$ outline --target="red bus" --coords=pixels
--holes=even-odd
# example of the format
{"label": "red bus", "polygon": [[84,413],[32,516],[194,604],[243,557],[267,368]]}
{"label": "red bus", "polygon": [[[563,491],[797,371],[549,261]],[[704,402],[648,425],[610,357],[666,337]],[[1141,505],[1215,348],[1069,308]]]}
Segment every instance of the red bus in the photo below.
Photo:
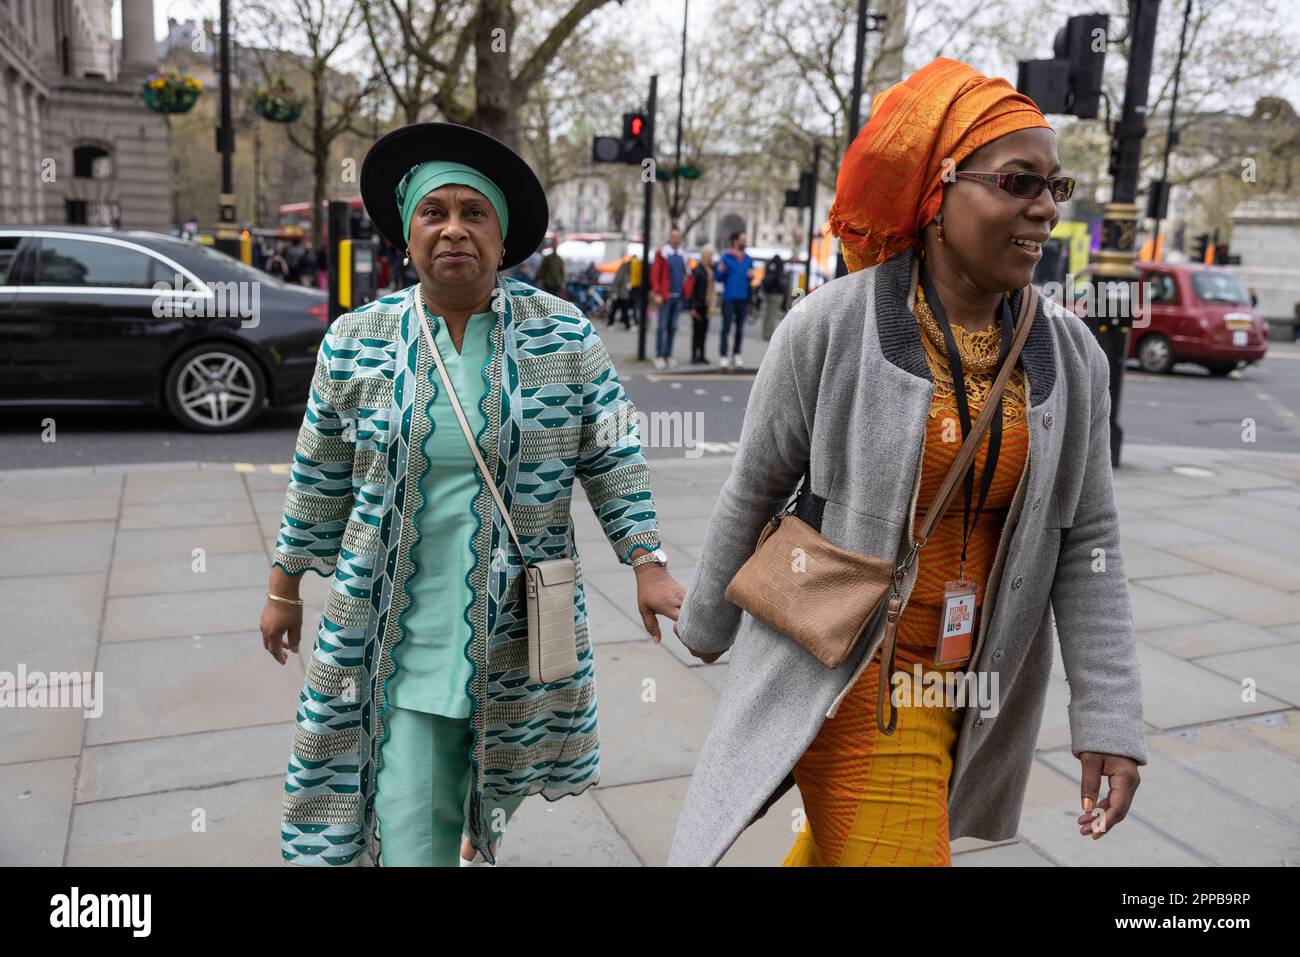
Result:
{"label": "red bus", "polygon": [[[311,202],[281,204],[278,210],[278,224],[281,229],[300,230],[303,237],[310,237],[312,229]],[[350,225],[351,239],[372,239],[372,227],[360,197],[350,197],[345,199],[350,208]],[[322,202],[322,215],[324,222],[323,236],[328,240],[328,199]]]}

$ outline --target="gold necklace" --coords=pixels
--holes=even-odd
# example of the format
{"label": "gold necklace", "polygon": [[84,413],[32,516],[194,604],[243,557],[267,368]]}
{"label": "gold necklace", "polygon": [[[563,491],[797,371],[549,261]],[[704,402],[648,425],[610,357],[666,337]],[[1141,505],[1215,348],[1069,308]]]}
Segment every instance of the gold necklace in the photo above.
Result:
{"label": "gold necklace", "polygon": [[[967,396],[973,408],[982,407],[991,387],[999,353],[1001,322],[995,322],[990,328],[973,333],[959,326],[951,327],[965,374]],[[943,334],[918,284],[914,313],[921,328],[921,341],[935,386],[931,416],[936,417],[941,413],[955,415],[955,387]],[[1023,368],[1018,364],[1013,370],[1004,393],[1004,423],[1016,424],[1024,417],[1026,409],[1025,381]]]}

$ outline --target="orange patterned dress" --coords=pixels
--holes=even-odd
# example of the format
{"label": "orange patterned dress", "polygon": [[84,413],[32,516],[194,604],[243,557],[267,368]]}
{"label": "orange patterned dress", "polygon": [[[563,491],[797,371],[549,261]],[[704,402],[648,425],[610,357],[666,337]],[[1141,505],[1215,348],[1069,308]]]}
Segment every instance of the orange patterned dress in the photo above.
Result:
{"label": "orange patterned dress", "polygon": [[[901,703],[893,735],[880,734],[876,720],[880,651],[844,699],[834,718],[828,719],[793,771],[804,803],[804,824],[783,864],[787,866],[951,865],[947,809],[948,786],[963,709]],[[962,541],[963,494],[960,490],[919,555],[917,580],[899,624],[897,668],[910,674],[916,661],[924,671],[965,670],[970,659],[943,666],[934,663],[945,584],[957,578]],[[967,552],[966,576],[986,584],[1009,507],[1027,461],[1026,385],[1022,368],[1015,368],[1004,394],[1001,448],[983,512],[971,532]],[[962,436],[944,338],[918,283],[915,312],[935,388],[929,416],[915,520],[918,525],[960,447]],[[1002,325],[998,323],[975,334],[954,325],[952,330],[962,362],[971,416],[977,416],[992,385]],[[983,477],[989,442],[987,435],[977,453],[972,518]],[[984,594],[980,591],[976,609],[982,609]]]}

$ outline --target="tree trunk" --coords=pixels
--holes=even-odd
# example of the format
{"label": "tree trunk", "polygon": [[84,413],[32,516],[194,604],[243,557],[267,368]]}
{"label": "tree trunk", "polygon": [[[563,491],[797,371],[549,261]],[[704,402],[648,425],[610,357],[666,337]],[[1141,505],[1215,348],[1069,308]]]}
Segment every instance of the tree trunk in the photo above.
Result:
{"label": "tree trunk", "polygon": [[515,21],[511,0],[481,0],[475,40],[476,70],[475,74],[476,100],[475,126],[498,139],[514,150],[518,151],[517,102],[513,88],[510,57]]}

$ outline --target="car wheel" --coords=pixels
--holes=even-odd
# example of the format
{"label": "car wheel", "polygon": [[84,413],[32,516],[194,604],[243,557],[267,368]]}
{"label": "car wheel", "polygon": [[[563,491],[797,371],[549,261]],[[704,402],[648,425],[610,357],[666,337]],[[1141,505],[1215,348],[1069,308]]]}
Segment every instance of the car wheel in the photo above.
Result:
{"label": "car wheel", "polygon": [[265,402],[266,388],[264,375],[251,355],[238,347],[222,343],[207,343],[185,350],[173,362],[166,377],[164,388],[167,409],[178,422],[191,431],[213,433],[237,431],[247,427],[261,414]]}
{"label": "car wheel", "polygon": [[1161,334],[1150,334],[1143,338],[1138,347],[1138,358],[1143,370],[1153,373],[1168,373],[1174,365],[1174,355],[1168,339]]}
{"label": "car wheel", "polygon": [[1211,376],[1221,377],[1225,377],[1237,369],[1238,363],[1234,361],[1224,361],[1226,362],[1207,363],[1206,368]]}

